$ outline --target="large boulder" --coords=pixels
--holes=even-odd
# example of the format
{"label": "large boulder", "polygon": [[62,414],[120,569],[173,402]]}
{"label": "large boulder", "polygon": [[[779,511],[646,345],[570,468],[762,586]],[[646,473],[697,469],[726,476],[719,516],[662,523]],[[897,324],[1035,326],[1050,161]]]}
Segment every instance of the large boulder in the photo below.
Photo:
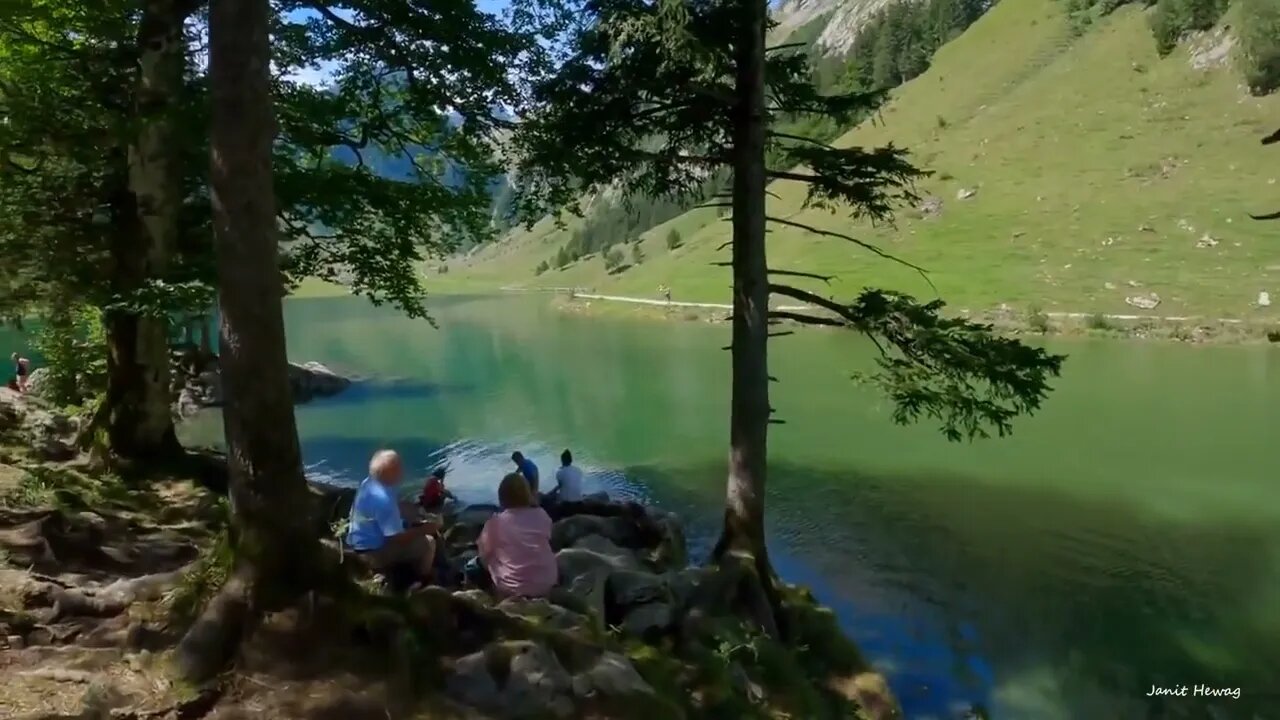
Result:
{"label": "large boulder", "polygon": [[305,403],[316,397],[327,397],[338,394],[347,388],[352,383],[349,379],[338,374],[318,362],[308,362],[301,365],[289,363],[289,380],[295,403]]}
{"label": "large boulder", "polygon": [[632,519],[624,516],[603,516],[591,514],[576,514],[555,522],[551,537],[551,544],[555,551],[572,546],[581,539],[590,535],[599,535],[620,546],[634,548],[643,546],[641,531]]}
{"label": "large boulder", "polygon": [[[172,388],[174,399],[174,411],[180,417],[188,417],[200,409],[208,407],[219,407],[224,404],[223,388],[217,356],[179,352],[174,354],[172,361]],[[351,380],[316,362],[309,362],[302,364],[289,363],[288,376],[294,402],[299,404],[308,402],[315,398],[336,395],[351,385]]]}
{"label": "large boulder", "polygon": [[[557,555],[558,563],[563,557],[572,563],[604,564],[611,570],[643,570],[643,565],[635,554],[620,547],[605,537],[597,535],[589,535],[579,539],[572,547],[560,551]],[[562,575],[565,569],[561,566]]]}
{"label": "large boulder", "polygon": [[508,718],[571,717],[574,713],[572,678],[551,651],[541,645],[527,641],[493,643],[482,651],[468,655],[456,661],[446,683],[446,693],[469,706]]}

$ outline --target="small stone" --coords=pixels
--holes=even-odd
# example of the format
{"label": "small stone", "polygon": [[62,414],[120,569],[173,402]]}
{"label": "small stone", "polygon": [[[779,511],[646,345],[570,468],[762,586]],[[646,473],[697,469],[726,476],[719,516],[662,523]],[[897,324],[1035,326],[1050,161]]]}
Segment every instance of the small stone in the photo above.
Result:
{"label": "small stone", "polygon": [[957,200],[965,200],[973,198],[978,192],[976,188],[962,188],[957,193]]}
{"label": "small stone", "polygon": [[18,635],[10,635],[6,637],[6,644],[9,649],[18,650],[22,649],[26,647],[26,643],[22,636]]}
{"label": "small stone", "polygon": [[1219,240],[1206,233],[1196,242],[1196,248],[1208,248],[1215,247],[1219,244]]}
{"label": "small stone", "polygon": [[1118,288],[1114,283],[1110,282],[1104,282],[1104,288],[1108,290],[1114,290]]}
{"label": "small stone", "polygon": [[1155,293],[1150,293],[1146,295],[1142,295],[1126,297],[1125,302],[1130,305],[1141,309],[1150,310],[1155,308],[1160,304],[1161,300],[1159,296]]}
{"label": "small stone", "polygon": [[1266,291],[1260,291],[1258,295],[1257,302],[1258,306],[1263,307],[1269,307],[1271,304],[1269,293]]}

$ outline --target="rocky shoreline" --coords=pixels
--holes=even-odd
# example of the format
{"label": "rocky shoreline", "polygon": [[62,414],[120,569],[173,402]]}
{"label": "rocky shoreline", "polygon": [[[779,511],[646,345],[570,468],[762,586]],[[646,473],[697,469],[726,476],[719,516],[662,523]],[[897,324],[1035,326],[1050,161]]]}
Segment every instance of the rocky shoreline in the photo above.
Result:
{"label": "rocky shoreline", "polygon": [[[870,670],[829,613],[801,588],[781,584],[780,617],[790,629],[785,643],[763,635],[739,602],[745,577],[720,566],[690,566],[680,519],[658,509],[596,495],[552,510],[559,585],[546,599],[500,599],[476,588],[431,586],[406,596],[388,592],[336,543],[355,491],[314,485],[317,535],[354,584],[332,596],[320,593],[268,618],[243,651],[234,670],[207,687],[184,689],[172,680],[166,656],[230,569],[223,504],[218,490],[176,476],[127,481],[105,472],[76,451],[69,440],[78,423],[16,393],[0,389],[0,663],[10,686],[0,696],[0,717],[48,720],[95,717],[227,719],[245,717],[440,718],[518,718],[849,718],[884,720],[902,717],[881,675]],[[447,510],[441,538],[454,575],[475,553],[480,529],[499,508],[481,504]],[[335,710],[313,715],[318,697]]]}
{"label": "rocky shoreline", "polygon": [[[221,407],[224,403],[220,370],[217,356],[192,349],[174,352],[171,357],[171,391],[173,395],[172,407],[175,419],[186,419],[206,408]],[[318,398],[330,397],[346,390],[354,381],[317,362],[288,363],[289,380],[295,404],[303,404]],[[43,367],[34,369],[28,380],[28,394],[43,398],[49,370]]]}

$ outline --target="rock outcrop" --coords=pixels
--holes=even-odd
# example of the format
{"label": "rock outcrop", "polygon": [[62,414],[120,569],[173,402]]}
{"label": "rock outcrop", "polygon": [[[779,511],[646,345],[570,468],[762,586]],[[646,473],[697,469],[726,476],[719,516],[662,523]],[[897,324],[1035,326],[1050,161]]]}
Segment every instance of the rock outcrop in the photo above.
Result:
{"label": "rock outcrop", "polygon": [[[219,368],[216,356],[188,353],[175,353],[171,379],[175,398],[174,402],[175,414],[179,417],[188,417],[204,407],[220,407],[224,401]],[[333,396],[347,389],[352,381],[316,361],[302,364],[289,363],[289,380],[295,404],[305,403],[317,398]]]}

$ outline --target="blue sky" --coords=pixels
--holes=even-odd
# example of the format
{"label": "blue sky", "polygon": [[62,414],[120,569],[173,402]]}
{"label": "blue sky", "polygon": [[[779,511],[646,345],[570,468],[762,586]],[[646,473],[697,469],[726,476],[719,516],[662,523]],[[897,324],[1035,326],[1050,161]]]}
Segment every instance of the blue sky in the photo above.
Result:
{"label": "blue sky", "polygon": [[[314,68],[304,68],[291,73],[290,77],[297,81],[313,85],[322,85],[326,84],[337,67],[338,63],[328,62]],[[500,14],[510,6],[510,0],[476,0],[477,7],[482,11],[493,14]],[[301,22],[317,16],[313,10],[297,10],[287,15],[288,19],[292,21]],[[336,6],[335,13],[349,19],[353,17],[353,12]]]}

